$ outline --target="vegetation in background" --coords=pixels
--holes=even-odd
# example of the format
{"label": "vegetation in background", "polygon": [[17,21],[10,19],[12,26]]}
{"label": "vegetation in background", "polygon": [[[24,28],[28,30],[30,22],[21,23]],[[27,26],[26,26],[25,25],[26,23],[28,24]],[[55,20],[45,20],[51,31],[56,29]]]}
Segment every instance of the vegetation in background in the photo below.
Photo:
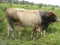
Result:
{"label": "vegetation in background", "polygon": [[[30,39],[29,41],[30,37],[31,29],[26,27],[21,37],[21,39],[19,39],[18,35],[18,31],[17,27],[15,27],[15,31],[14,31],[16,39],[14,40],[10,39],[12,38],[7,39],[6,35],[7,37],[7,27],[8,23],[6,19],[1,23],[0,24],[0,45],[60,45],[60,22],[56,22],[56,23],[50,25],[47,30],[46,33],[47,36],[46,37],[40,36],[42,37],[38,39],[34,39],[30,41]],[[39,6],[40,5],[35,5],[31,6],[33,5],[23,4],[25,5],[21,4],[12,4],[12,6],[11,6],[8,4],[0,4],[0,19],[3,19],[5,15],[5,12],[7,8],[12,8],[10,7],[15,8],[15,7],[18,8],[23,8],[31,10],[29,9],[37,10],[35,9],[40,9]],[[57,17],[59,17],[60,19],[60,8],[58,7],[54,7],[54,10],[57,15]],[[51,6],[47,6],[47,8],[44,7],[46,6],[40,6],[42,10],[43,9],[47,11],[51,11],[52,9],[52,7]]]}

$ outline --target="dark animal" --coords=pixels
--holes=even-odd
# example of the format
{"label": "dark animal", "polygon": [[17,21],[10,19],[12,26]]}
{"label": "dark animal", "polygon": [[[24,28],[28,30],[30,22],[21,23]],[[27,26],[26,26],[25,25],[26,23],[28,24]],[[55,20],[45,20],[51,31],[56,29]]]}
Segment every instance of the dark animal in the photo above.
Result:
{"label": "dark animal", "polygon": [[44,32],[44,37],[46,37],[45,32],[46,28],[47,29],[49,25],[50,24],[57,21],[58,20],[56,15],[52,12],[48,12],[44,11],[42,12],[41,13],[42,20],[41,27],[42,25],[42,29]]}

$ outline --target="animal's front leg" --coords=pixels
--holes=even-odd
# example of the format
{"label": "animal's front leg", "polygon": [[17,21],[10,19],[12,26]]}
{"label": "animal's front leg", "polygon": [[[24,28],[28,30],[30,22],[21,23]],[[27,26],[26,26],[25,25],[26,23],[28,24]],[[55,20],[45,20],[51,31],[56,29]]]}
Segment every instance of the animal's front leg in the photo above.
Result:
{"label": "animal's front leg", "polygon": [[36,28],[32,28],[31,37],[31,41],[34,37],[34,35]]}
{"label": "animal's front leg", "polygon": [[36,30],[37,34],[36,38],[39,38],[41,30],[41,28],[39,26]]}
{"label": "animal's front leg", "polygon": [[31,39],[35,38],[34,37],[34,31],[32,31],[31,34]]}
{"label": "animal's front leg", "polygon": [[22,33],[24,29],[24,27],[20,26],[18,26],[19,32],[19,38],[20,38]]}
{"label": "animal's front leg", "polygon": [[10,27],[9,29],[10,26],[8,24],[7,30],[8,30],[7,35],[8,39],[10,36]]}
{"label": "animal's front leg", "polygon": [[37,39],[39,38],[39,32],[37,32],[36,40]]}

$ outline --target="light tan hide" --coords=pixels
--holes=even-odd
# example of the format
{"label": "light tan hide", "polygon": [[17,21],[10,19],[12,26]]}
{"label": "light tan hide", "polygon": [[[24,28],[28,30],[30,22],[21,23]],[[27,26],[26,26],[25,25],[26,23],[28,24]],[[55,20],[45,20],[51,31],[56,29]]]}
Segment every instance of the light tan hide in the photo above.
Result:
{"label": "light tan hide", "polygon": [[[33,38],[34,32],[37,31],[37,38],[38,36],[38,35],[41,29],[40,27],[41,25],[40,26],[41,22],[41,18],[39,10],[29,10],[17,8],[8,8],[6,11],[6,16],[9,23],[9,26],[7,26],[12,28],[10,30],[8,27],[8,38],[10,35],[10,31],[12,33],[13,39],[14,37],[13,30],[15,29],[13,29],[16,24],[20,27],[24,27],[27,26],[32,28],[33,29],[31,34],[31,38]],[[19,37],[20,35],[22,33],[19,33]],[[35,30],[38,29],[40,30]]]}

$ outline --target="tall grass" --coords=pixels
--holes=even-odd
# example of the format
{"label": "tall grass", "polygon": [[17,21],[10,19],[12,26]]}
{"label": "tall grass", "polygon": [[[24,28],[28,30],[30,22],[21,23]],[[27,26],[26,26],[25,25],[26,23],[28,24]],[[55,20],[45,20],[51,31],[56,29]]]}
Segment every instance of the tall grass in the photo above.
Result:
{"label": "tall grass", "polygon": [[[15,31],[15,35],[17,39],[13,40],[11,38],[7,39],[6,35],[7,37],[7,25],[8,23],[6,19],[1,23],[0,24],[0,45],[60,45],[60,22],[57,22],[49,26],[46,32],[47,37],[46,35],[46,37],[41,36],[41,38],[37,39],[38,40],[34,39],[31,41],[29,41],[31,30],[30,28],[25,28],[25,29],[21,37],[21,39],[18,38],[18,30],[16,26]],[[33,10],[38,9],[40,9],[38,5],[35,5],[31,6],[33,5],[28,5],[18,4],[14,4],[10,7],[10,5],[8,4],[0,4],[0,19],[3,19],[5,15],[5,12],[7,8],[21,8],[30,9],[35,9]],[[60,8],[56,7],[55,10],[56,15],[57,13],[57,17],[59,17],[60,19]],[[43,9],[47,11],[51,11],[52,7],[49,6],[45,7],[43,5],[41,9]]]}

